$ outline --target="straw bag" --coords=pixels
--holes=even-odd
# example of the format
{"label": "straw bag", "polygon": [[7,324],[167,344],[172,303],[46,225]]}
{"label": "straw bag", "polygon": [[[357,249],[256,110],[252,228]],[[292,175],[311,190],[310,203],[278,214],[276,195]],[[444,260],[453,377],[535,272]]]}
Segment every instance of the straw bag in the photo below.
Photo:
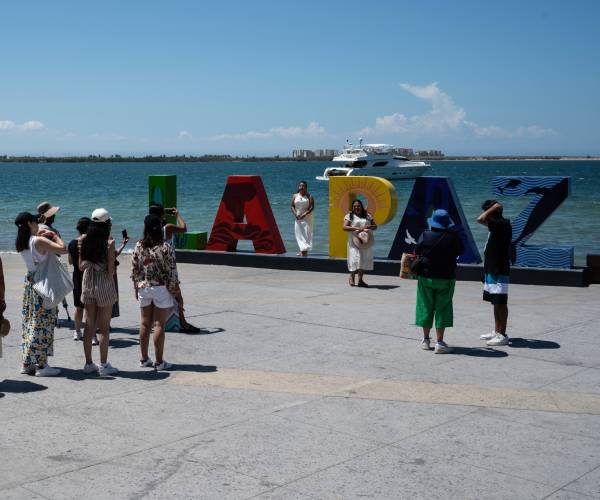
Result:
{"label": "straw bag", "polygon": [[400,273],[400,278],[405,279],[416,279],[416,275],[412,269],[412,264],[417,257],[415,254],[409,253],[403,253],[401,258]]}

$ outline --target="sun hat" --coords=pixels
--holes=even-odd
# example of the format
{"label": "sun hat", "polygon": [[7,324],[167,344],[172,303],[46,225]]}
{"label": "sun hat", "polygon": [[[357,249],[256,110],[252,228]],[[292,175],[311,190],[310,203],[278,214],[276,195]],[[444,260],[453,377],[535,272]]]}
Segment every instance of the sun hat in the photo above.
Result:
{"label": "sun hat", "polygon": [[107,222],[112,220],[109,213],[106,209],[102,208],[98,208],[93,211],[91,215],[91,218],[93,222]]}
{"label": "sun hat", "polygon": [[14,224],[19,227],[22,227],[26,225],[31,222],[37,222],[39,217],[35,215],[28,212],[22,212],[17,215],[15,219]]}
{"label": "sun hat", "polygon": [[162,229],[162,222],[161,218],[155,215],[151,214],[150,214],[145,217],[144,222],[145,229],[149,231],[157,231]]}
{"label": "sun hat", "polygon": [[352,235],[354,245],[360,249],[366,248],[370,247],[373,243],[373,238],[371,232],[367,231],[361,231]]}
{"label": "sun hat", "polygon": [[435,209],[432,215],[427,221],[431,228],[442,229],[447,229],[454,226],[454,223],[450,217],[447,211],[443,209]]}
{"label": "sun hat", "polygon": [[37,211],[39,215],[42,215],[47,219],[51,217],[57,213],[60,209],[60,207],[54,206],[52,206],[49,202],[45,201],[44,201],[37,206]]}

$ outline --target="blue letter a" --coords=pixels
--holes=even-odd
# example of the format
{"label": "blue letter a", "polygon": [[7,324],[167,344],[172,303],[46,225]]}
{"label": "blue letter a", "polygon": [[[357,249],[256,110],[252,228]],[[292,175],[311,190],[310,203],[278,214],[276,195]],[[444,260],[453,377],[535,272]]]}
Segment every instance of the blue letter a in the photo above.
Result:
{"label": "blue letter a", "polygon": [[454,228],[461,237],[465,249],[458,261],[462,263],[481,263],[481,258],[457,196],[451,179],[447,177],[418,177],[415,182],[412,192],[387,259],[399,260],[403,252],[413,252],[417,241],[424,230],[428,229],[427,220],[435,209],[446,209],[455,224]]}

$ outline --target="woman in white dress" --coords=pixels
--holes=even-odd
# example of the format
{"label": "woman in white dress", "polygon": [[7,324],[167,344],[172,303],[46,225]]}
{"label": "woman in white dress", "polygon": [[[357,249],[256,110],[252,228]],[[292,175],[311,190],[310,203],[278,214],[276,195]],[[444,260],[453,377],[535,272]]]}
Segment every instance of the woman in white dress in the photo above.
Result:
{"label": "woman in white dress", "polygon": [[355,275],[358,274],[358,287],[369,287],[363,280],[363,276],[365,271],[373,270],[373,250],[374,244],[373,231],[378,228],[371,214],[366,211],[361,200],[357,199],[353,201],[351,211],[344,218],[343,229],[348,232],[348,239],[347,258],[348,268],[350,272],[349,281],[349,286],[355,286]]}
{"label": "woman in white dress", "polygon": [[313,227],[313,222],[314,198],[308,193],[306,181],[300,181],[297,192],[293,195],[291,203],[291,210],[295,218],[295,235],[300,251],[297,255],[302,256],[307,256],[308,251],[312,249]]}

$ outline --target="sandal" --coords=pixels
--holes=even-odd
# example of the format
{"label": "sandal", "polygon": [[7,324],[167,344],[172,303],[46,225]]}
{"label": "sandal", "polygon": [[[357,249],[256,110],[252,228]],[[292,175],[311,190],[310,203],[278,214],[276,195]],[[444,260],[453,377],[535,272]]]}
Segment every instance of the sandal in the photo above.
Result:
{"label": "sandal", "polygon": [[349,277],[349,285],[352,287],[356,286],[354,282],[354,279],[351,277]]}

